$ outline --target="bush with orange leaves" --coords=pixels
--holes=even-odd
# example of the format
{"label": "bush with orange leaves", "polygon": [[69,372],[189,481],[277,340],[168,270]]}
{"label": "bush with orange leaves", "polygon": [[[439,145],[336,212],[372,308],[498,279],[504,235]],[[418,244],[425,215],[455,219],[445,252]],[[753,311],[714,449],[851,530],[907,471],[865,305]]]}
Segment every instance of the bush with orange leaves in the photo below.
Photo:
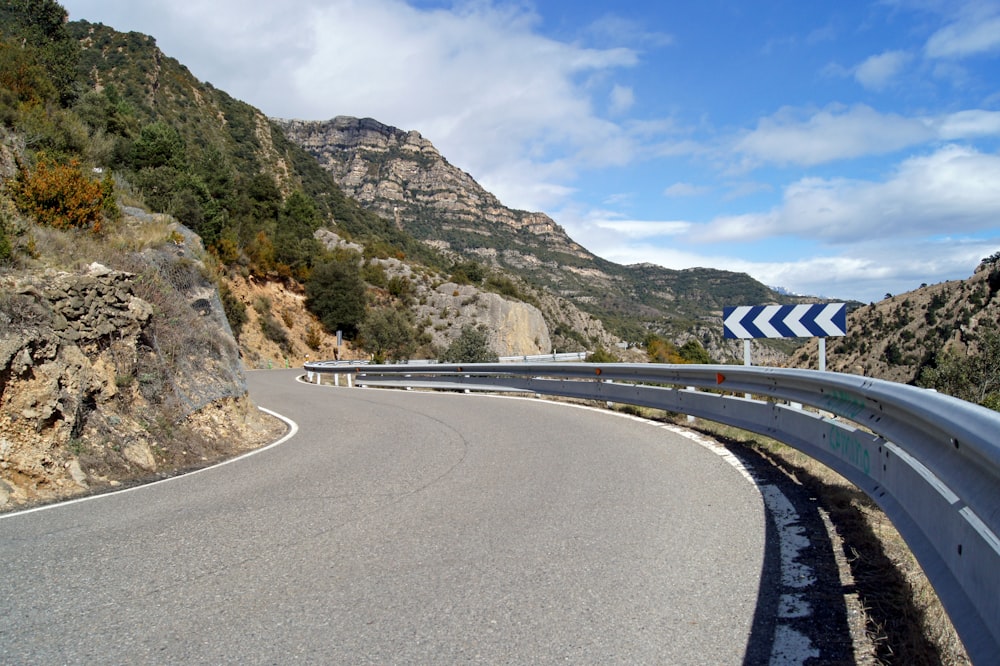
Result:
{"label": "bush with orange leaves", "polygon": [[118,218],[119,213],[114,196],[113,182],[108,175],[100,182],[91,179],[81,168],[77,159],[62,163],[53,158],[41,153],[33,170],[29,170],[25,165],[19,164],[17,177],[9,184],[16,204],[22,213],[36,218],[39,223],[61,229],[88,229],[94,233],[100,233],[105,220]]}

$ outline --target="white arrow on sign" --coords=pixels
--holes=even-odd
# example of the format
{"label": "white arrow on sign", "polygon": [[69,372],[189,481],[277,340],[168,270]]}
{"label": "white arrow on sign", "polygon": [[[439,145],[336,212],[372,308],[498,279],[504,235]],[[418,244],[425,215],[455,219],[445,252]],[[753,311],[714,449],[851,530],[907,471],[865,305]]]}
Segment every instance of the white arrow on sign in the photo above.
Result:
{"label": "white arrow on sign", "polygon": [[724,321],[724,326],[733,332],[733,337],[740,338],[750,338],[753,336],[740,323],[745,316],[749,313],[753,306],[736,306]]}
{"label": "white arrow on sign", "polygon": [[767,337],[772,338],[782,337],[781,333],[771,324],[771,318],[777,314],[782,306],[772,305],[770,306],[765,306],[753,321],[754,325]]}
{"label": "white arrow on sign", "polygon": [[839,310],[835,307],[825,307],[816,319],[817,324],[825,331],[829,334],[845,335],[846,333],[841,327],[834,323],[832,318]]}
{"label": "white arrow on sign", "polygon": [[799,337],[811,337],[812,333],[801,322],[801,318],[810,310],[812,306],[808,304],[801,304],[794,307],[784,321],[785,325],[789,328]]}

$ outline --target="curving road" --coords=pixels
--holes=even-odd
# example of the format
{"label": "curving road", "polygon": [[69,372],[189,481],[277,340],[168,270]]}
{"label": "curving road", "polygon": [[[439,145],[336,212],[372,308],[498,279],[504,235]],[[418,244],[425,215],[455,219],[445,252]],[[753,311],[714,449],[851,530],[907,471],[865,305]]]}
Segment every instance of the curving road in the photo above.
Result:
{"label": "curving road", "polygon": [[718,455],[669,432],[631,420],[539,401],[308,386],[294,381],[295,371],[250,373],[254,401],[297,422],[300,431],[285,443],[227,465],[140,489],[0,519],[0,663],[18,663],[491,663],[630,663],[741,664],[748,655],[764,564],[765,516],[760,492]]}

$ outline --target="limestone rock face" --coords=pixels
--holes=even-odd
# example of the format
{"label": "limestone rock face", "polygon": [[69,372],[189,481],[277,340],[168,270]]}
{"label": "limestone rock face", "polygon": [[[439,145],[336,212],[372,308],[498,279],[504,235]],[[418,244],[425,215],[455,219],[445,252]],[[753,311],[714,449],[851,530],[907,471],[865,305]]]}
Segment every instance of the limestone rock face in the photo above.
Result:
{"label": "limestone rock face", "polygon": [[492,350],[499,356],[537,355],[550,352],[552,348],[548,328],[540,310],[533,305],[506,299],[497,294],[481,291],[471,286],[447,282],[421,296],[422,303],[416,307],[417,318],[431,320],[433,344],[439,348],[446,348],[458,337],[465,326],[482,326],[486,331]]}

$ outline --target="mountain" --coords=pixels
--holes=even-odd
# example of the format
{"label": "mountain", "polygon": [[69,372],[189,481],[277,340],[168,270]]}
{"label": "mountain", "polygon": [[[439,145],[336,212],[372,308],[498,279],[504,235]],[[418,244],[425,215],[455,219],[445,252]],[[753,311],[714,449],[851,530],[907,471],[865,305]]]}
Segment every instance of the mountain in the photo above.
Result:
{"label": "mountain", "polygon": [[600,319],[621,337],[637,343],[651,330],[677,339],[693,335],[736,357],[734,346],[722,343],[721,308],[730,305],[804,302],[805,298],[780,293],[741,273],[709,268],[674,270],[650,264],[622,266],[598,257],[570,238],[563,228],[545,214],[509,209],[465,172],[449,163],[429,141],[415,131],[403,131],[369,118],[337,117],[326,122],[272,119],[290,139],[313,155],[347,194],[367,208],[393,220],[397,226],[434,247],[510,271],[532,285],[563,297]]}

